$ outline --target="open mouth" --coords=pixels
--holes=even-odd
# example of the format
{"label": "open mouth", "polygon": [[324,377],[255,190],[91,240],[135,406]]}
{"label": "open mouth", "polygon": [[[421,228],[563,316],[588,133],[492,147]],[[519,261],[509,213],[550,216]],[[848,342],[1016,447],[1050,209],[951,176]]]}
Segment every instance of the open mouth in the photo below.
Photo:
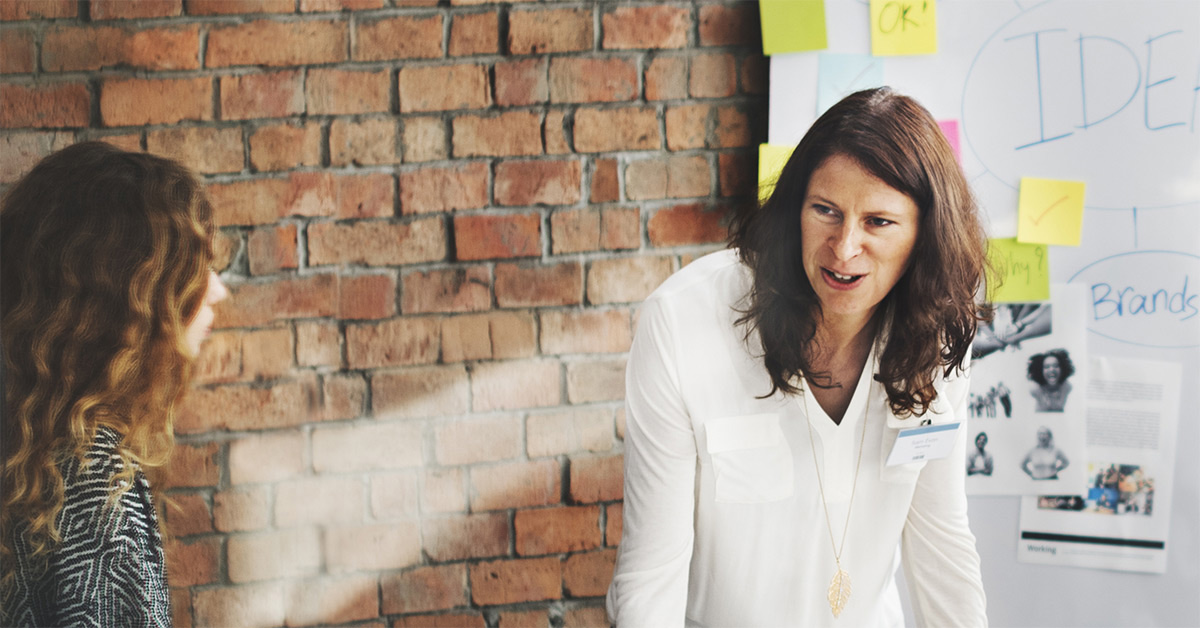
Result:
{"label": "open mouth", "polygon": [[843,285],[851,285],[860,279],[865,275],[846,275],[834,272],[826,268],[821,268],[826,277],[836,283]]}

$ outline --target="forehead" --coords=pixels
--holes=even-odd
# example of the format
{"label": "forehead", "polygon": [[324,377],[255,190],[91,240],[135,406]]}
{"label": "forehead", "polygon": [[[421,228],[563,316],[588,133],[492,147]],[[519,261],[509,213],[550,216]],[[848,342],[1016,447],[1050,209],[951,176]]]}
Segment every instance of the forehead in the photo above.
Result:
{"label": "forehead", "polygon": [[918,209],[915,201],[907,194],[893,187],[866,168],[859,161],[848,155],[841,153],[834,153],[822,161],[813,171],[809,180],[807,195],[824,197],[834,202],[869,201],[874,208],[892,211],[917,213]]}

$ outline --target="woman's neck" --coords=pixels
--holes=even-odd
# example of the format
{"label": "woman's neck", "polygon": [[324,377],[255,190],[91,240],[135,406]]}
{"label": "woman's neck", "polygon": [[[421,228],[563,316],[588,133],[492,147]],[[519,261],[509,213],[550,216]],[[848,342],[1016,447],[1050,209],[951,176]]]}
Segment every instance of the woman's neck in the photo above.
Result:
{"label": "woman's neck", "polygon": [[809,355],[810,368],[815,372],[832,372],[850,367],[860,370],[867,360],[876,335],[876,318],[872,313],[868,315],[851,319],[844,317],[829,318],[823,317],[818,318],[815,336]]}

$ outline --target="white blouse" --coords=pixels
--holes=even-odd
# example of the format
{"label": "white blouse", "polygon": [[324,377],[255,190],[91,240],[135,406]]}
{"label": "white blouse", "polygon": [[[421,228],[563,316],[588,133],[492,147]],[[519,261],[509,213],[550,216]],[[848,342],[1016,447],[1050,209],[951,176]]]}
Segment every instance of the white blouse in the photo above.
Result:
{"label": "white blouse", "polygon": [[[903,615],[895,582],[896,567],[903,562],[918,621],[931,626],[983,626],[987,624],[978,555],[968,525],[964,478],[967,378],[954,378],[938,383],[939,394],[930,414],[902,421],[888,411],[884,391],[865,368],[841,424],[833,423],[813,398],[805,404],[800,396],[770,395],[770,379],[760,359],[745,347],[760,347],[757,335],[745,340],[743,328],[734,324],[752,278],[732,249],[702,257],[668,279],[644,302],[628,364],[623,536],[607,600],[609,616],[619,627],[720,626],[903,626]],[[884,463],[900,427],[915,427],[925,418],[937,423],[962,421],[954,449],[946,458],[887,467]],[[852,593],[839,618],[833,618],[826,595],[836,567],[813,461],[813,449],[821,472],[835,542],[848,530],[840,564],[850,576]],[[845,527],[864,419],[865,444],[849,526]]]}

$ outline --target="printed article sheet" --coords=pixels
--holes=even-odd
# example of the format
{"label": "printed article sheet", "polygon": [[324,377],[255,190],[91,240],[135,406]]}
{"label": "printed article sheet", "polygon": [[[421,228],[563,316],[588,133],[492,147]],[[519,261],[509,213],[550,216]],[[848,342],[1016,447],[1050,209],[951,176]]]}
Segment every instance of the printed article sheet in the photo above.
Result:
{"label": "printed article sheet", "polygon": [[1086,352],[1086,295],[1082,285],[1052,285],[1050,302],[998,304],[993,323],[980,329],[974,344],[969,403],[969,445],[966,461],[968,495],[1035,495],[1075,491],[1084,479],[1086,384],[1088,380]]}
{"label": "printed article sheet", "polygon": [[1018,559],[1023,562],[1155,573],[1166,572],[1166,546],[1170,516],[1182,367],[1179,363],[1095,357],[1090,362],[1087,416],[1087,457],[1078,462],[1088,470],[1085,483],[1074,490],[1053,495],[1046,494],[1022,499]]}

